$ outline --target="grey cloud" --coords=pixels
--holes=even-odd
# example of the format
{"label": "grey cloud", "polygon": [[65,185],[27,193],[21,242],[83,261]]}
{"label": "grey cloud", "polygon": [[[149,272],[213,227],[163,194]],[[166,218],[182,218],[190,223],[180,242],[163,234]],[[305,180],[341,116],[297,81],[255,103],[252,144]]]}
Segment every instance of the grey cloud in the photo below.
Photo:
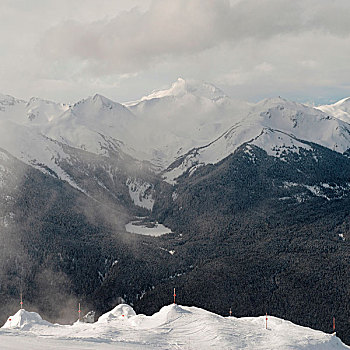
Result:
{"label": "grey cloud", "polygon": [[64,22],[47,32],[41,46],[42,52],[50,57],[57,57],[64,58],[77,57],[104,65],[109,69],[114,68],[120,71],[129,71],[142,68],[155,60],[160,56],[178,54],[195,53],[211,47],[217,43],[218,37],[225,35],[223,27],[216,25],[227,17],[227,10],[230,4],[226,1],[194,0],[162,1],[158,0],[153,2],[148,11],[142,12],[137,9],[121,13],[109,21],[97,21],[90,23],[83,23],[75,21]]}
{"label": "grey cloud", "polygon": [[146,11],[141,11],[136,8],[120,13],[110,20],[85,23],[74,21],[63,22],[47,31],[41,45],[42,54],[50,58],[62,59],[77,58],[89,63],[89,70],[94,69],[100,74],[104,71],[125,72],[132,72],[144,69],[163,58],[196,54],[224,43],[237,45],[245,39],[267,40],[280,35],[296,35],[308,31],[324,31],[334,35],[348,35],[350,31],[350,6],[349,2],[338,0],[333,1],[297,0],[248,0],[233,2],[226,0],[154,0]]}
{"label": "grey cloud", "polygon": [[0,52],[0,91],[27,99],[34,95],[49,99],[70,102],[98,92],[120,101],[139,98],[153,89],[165,87],[179,76],[212,82],[233,96],[253,100],[270,95],[296,96],[319,99],[320,94],[334,98],[350,96],[349,83],[348,60],[350,53],[350,0],[150,0],[60,0],[32,0],[29,6],[25,0],[3,0],[0,15],[1,38],[0,46],[7,49]]}

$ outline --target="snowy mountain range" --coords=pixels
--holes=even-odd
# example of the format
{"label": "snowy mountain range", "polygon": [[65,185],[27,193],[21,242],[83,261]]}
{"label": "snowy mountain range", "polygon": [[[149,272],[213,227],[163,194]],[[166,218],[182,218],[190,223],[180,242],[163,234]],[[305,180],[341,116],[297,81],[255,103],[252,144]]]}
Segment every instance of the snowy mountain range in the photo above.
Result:
{"label": "snowy mountain range", "polygon": [[350,215],[347,210],[350,204],[350,108],[348,99],[316,108],[280,98],[267,99],[255,104],[233,99],[212,84],[189,81],[180,78],[169,87],[128,103],[119,103],[97,94],[72,104],[60,104],[35,98],[26,101],[0,94],[0,224],[3,240],[0,246],[0,266],[2,270],[0,293],[7,302],[0,305],[0,313],[11,312],[20,289],[25,289],[28,300],[50,320],[69,319],[69,314],[45,295],[47,291],[61,302],[83,300],[101,314],[123,299],[132,304],[138,312],[153,313],[165,304],[169,289],[178,286],[184,291],[182,303],[200,306],[223,314],[231,304],[240,316],[263,314],[268,307],[275,315],[318,329],[329,330],[327,322],[335,313],[340,318],[339,335],[350,343],[350,327],[345,311],[350,304],[341,297],[348,294],[350,251]]}
{"label": "snowy mountain range", "polygon": [[[307,142],[315,143],[341,153],[350,149],[349,102],[347,98],[335,104],[314,108],[280,98],[268,99],[255,104],[246,103],[232,99],[219,89],[208,83],[197,84],[180,78],[168,89],[154,92],[138,100],[123,105],[97,94],[71,105],[59,104],[34,97],[27,102],[5,95],[0,95],[0,118],[1,128],[0,147],[27,164],[43,169],[43,165],[50,169],[62,179],[75,183],[57,164],[57,160],[70,158],[64,150],[64,145],[105,156],[112,152],[124,153],[140,161],[149,161],[157,171],[164,171],[164,178],[171,182],[184,172],[205,164],[214,164],[225,158],[243,144],[253,144],[263,149],[270,155],[281,157],[290,152],[297,152],[301,148],[308,150],[312,148]],[[177,166],[172,165],[176,161]]]}

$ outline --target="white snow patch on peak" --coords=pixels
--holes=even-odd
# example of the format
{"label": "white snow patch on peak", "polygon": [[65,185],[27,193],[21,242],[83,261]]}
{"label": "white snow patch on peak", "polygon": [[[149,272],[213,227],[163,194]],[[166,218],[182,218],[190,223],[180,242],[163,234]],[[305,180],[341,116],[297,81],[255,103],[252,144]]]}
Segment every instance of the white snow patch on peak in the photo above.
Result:
{"label": "white snow patch on peak", "polygon": [[36,325],[44,325],[48,326],[52,325],[52,324],[42,319],[40,315],[38,313],[34,312],[29,312],[23,309],[20,309],[15,315],[8,317],[7,321],[6,322],[3,326],[2,328],[19,328],[24,330],[28,330],[31,328]]}
{"label": "white snow patch on peak", "polygon": [[347,123],[350,123],[350,97],[347,97],[333,104],[326,105],[322,105],[314,108],[319,110],[343,121]]}
{"label": "white snow patch on peak", "polygon": [[164,90],[160,90],[154,91],[150,94],[141,98],[141,101],[148,100],[156,98],[161,98],[169,96],[180,96],[185,94],[188,92],[188,88],[187,90],[188,83],[183,78],[178,78],[171,86],[170,88]]}
{"label": "white snow patch on peak", "polygon": [[123,112],[130,116],[132,115],[128,109],[125,106],[106,97],[99,94],[95,94],[95,95],[79,101],[74,104],[71,108],[74,112],[74,114],[87,118],[91,119],[92,116],[96,122],[100,121],[95,117],[97,117],[96,112],[99,112],[101,109],[106,110],[110,110],[125,111]]}
{"label": "white snow patch on peak", "polygon": [[223,97],[228,97],[223,91],[212,84],[207,82],[197,82],[194,80],[186,80],[180,77],[173,83],[170,88],[162,90],[155,90],[150,94],[143,97],[138,101],[129,102],[124,105],[130,106],[138,104],[139,102],[146,101],[154,99],[158,99],[166,97],[179,97],[183,96],[187,94],[191,94],[196,96],[212,100],[216,100]]}

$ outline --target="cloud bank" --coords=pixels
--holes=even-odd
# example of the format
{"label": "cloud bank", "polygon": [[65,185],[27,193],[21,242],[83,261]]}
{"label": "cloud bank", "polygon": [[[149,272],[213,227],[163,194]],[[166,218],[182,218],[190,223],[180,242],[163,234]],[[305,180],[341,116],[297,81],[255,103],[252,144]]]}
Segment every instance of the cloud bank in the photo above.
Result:
{"label": "cloud bank", "polygon": [[[230,94],[253,100],[268,95],[284,94],[288,97],[319,100],[328,96],[336,99],[349,94],[348,58],[350,54],[350,2],[346,0],[321,1],[314,0],[152,0],[133,2],[105,0],[98,4],[92,1],[77,1],[69,11],[64,11],[63,6],[70,7],[69,2],[33,0],[35,11],[31,11],[32,24],[36,29],[24,45],[31,49],[26,59],[27,69],[22,68],[15,80],[25,76],[27,89],[34,87],[34,91],[43,91],[75,97],[77,88],[84,95],[98,91],[116,99],[137,98],[139,93],[144,94],[153,89],[167,85],[179,76],[211,81],[217,84]],[[24,2],[19,0],[12,2],[5,1],[15,16],[26,21],[25,6],[13,8],[13,3]],[[13,60],[6,56],[10,65],[14,66]],[[11,84],[10,73],[4,77]],[[23,66],[23,61],[18,61],[15,66]],[[125,92],[134,90],[133,96]],[[8,40],[7,44],[13,45],[13,40]],[[56,4],[49,8],[48,3]],[[46,20],[40,10],[44,11]]]}
{"label": "cloud bank", "polygon": [[236,47],[245,40],[249,39],[260,42],[283,36],[301,36],[311,32],[317,32],[321,35],[331,35],[339,37],[347,37],[350,32],[350,7],[348,1],[334,1],[330,2],[309,0],[248,0],[232,2],[228,0],[154,0],[149,9],[143,12],[136,8],[121,13],[107,21],[94,21],[90,22],[66,21],[50,29],[45,35],[41,48],[43,53],[52,58],[77,58],[101,65],[107,70],[114,70],[118,72],[134,72],[148,67],[169,56],[192,55],[226,44]]}

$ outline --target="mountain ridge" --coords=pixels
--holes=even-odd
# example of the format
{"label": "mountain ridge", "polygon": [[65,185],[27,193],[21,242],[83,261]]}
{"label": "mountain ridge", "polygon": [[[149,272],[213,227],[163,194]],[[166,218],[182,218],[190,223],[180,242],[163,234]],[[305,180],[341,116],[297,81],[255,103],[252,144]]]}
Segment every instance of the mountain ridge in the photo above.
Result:
{"label": "mountain ridge", "polygon": [[[4,156],[0,158],[0,178],[2,201],[0,207],[0,228],[6,238],[0,246],[4,253],[0,290],[3,300],[11,300],[2,309],[15,304],[21,281],[28,300],[50,318],[71,317],[71,311],[52,304],[46,291],[58,297],[61,288],[72,304],[79,299],[100,314],[110,309],[123,299],[142,312],[151,313],[165,303],[174,287],[182,291],[182,300],[224,314],[231,305],[240,317],[264,313],[267,308],[277,315],[314,328],[326,330],[333,313],[338,317],[340,336],[350,342],[349,323],[346,316],[350,306],[344,296],[349,294],[347,265],[350,260],[350,234],[348,206],[350,201],[349,160],[350,125],[326,112],[281,98],[267,99],[255,104],[236,101],[209,85],[194,86],[179,80],[173,92],[171,87],[128,107],[97,94],[71,105],[52,104],[35,99],[30,103],[5,101],[0,112],[0,143]],[[164,233],[154,237],[126,231],[129,224],[151,230],[161,224],[167,227]]]}
{"label": "mountain ridge", "polygon": [[[50,138],[66,144],[98,154],[107,154],[103,149],[119,149],[139,160],[149,161],[164,171],[171,163],[191,150],[204,148],[226,134],[226,138],[235,124],[241,123],[241,129],[245,125],[247,136],[244,141],[257,137],[265,127],[274,129],[273,120],[280,126],[275,129],[288,133],[293,137],[306,141],[316,142],[329,148],[344,152],[350,147],[348,136],[348,119],[339,118],[339,111],[347,99],[344,99],[333,105],[333,114],[322,112],[330,110],[326,105],[314,108],[288,101],[279,97],[266,99],[254,104],[243,103],[229,98],[223,91],[208,83],[196,83],[179,78],[169,89],[156,91],[130,104],[120,104],[99,94],[81,100],[71,105],[59,104],[37,98],[30,99],[22,110],[18,110],[18,106],[26,102],[6,95],[0,95],[9,101],[3,109],[0,118],[6,118],[18,123],[38,128],[41,133]],[[312,129],[316,133],[313,123],[327,120],[327,127],[314,138],[304,130]],[[253,125],[262,124],[258,132],[252,133],[248,124],[249,119]],[[339,137],[332,140],[331,134],[327,136],[326,129],[330,129]],[[218,99],[225,98],[225,103],[218,103]],[[181,99],[168,101],[170,97]],[[227,156],[234,148],[223,154]],[[299,128],[304,122],[305,128]],[[335,106],[339,107],[335,113]]]}

